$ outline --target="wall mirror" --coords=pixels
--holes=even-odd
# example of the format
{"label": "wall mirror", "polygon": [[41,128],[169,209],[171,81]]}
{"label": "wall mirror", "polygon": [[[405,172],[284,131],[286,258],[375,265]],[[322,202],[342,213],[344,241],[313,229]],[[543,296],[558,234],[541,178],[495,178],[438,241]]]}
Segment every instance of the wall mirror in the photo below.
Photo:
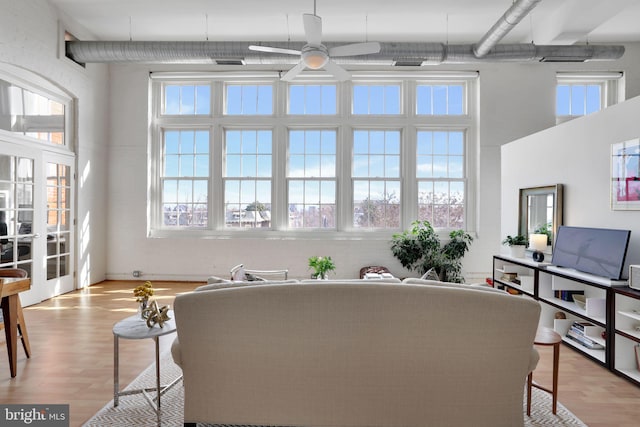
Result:
{"label": "wall mirror", "polygon": [[555,184],[557,185],[526,188],[520,189],[519,198],[519,234],[523,235],[528,238],[528,235],[533,233],[544,234],[548,236],[547,244],[552,247],[558,227],[562,225],[563,211],[563,184]]}

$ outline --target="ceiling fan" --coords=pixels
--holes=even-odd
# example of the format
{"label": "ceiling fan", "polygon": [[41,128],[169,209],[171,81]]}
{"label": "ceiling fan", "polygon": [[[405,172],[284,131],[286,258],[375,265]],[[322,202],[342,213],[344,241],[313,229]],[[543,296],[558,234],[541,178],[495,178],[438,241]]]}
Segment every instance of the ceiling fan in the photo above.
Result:
{"label": "ceiling fan", "polygon": [[316,4],[314,0],[314,14],[303,14],[303,21],[306,40],[306,44],[302,47],[301,51],[275,47],[256,45],[250,45],[249,49],[255,51],[259,51],[271,53],[278,53],[294,55],[300,55],[301,59],[299,63],[287,72],[281,79],[285,81],[291,81],[302,71],[306,68],[315,70],[320,69],[324,69],[330,73],[340,81],[348,80],[352,77],[350,73],[330,60],[334,57],[362,55],[377,53],[380,51],[380,44],[376,42],[357,43],[333,47],[328,49],[321,43],[322,35],[322,18],[316,15]]}

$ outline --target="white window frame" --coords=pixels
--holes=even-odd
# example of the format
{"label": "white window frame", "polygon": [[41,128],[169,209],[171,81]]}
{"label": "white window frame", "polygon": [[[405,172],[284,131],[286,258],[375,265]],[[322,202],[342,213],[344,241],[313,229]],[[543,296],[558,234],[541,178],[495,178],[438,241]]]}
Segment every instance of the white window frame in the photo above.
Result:
{"label": "white window frame", "polygon": [[63,134],[63,144],[55,144],[48,141],[36,138],[18,133],[0,129],[0,132],[5,132],[13,138],[18,141],[34,142],[45,146],[50,150],[63,153],[74,152],[75,148],[74,117],[75,112],[74,107],[74,100],[71,96],[60,89],[47,80],[29,72],[7,64],[0,68],[0,79],[53,101],[60,103],[64,106],[64,114],[63,119],[64,125]]}
{"label": "white window frame", "polygon": [[[363,238],[388,240],[391,233],[407,229],[418,216],[418,195],[416,173],[416,134],[418,129],[441,129],[463,130],[466,136],[465,147],[465,231],[475,233],[477,225],[476,207],[478,138],[477,83],[478,72],[433,73],[429,72],[354,72],[352,82],[336,82],[312,72],[296,80],[295,84],[335,83],[337,87],[337,115],[288,115],[288,84],[279,80],[279,74],[271,72],[245,73],[184,73],[163,72],[150,74],[151,101],[148,161],[148,210],[147,233],[148,237],[240,238],[327,239],[359,239]],[[337,129],[336,166],[336,229],[288,229],[287,149],[289,129],[313,129],[328,128]],[[161,144],[162,130],[181,128],[181,124],[187,128],[210,128],[210,183],[208,227],[195,229],[163,227],[160,205]],[[353,227],[351,159],[353,129],[401,129],[401,215],[399,228],[364,229]],[[225,227],[225,215],[223,206],[224,132],[228,128],[271,128],[273,133],[271,229],[254,228],[241,230]],[[198,84],[211,82],[211,109],[209,115],[161,116],[162,91],[163,83],[180,84]],[[390,84],[401,83],[401,113],[388,115],[354,115],[351,111],[351,95],[353,83]],[[224,114],[225,83],[273,84],[273,114],[248,116]],[[466,88],[464,97],[465,113],[461,115],[416,115],[416,84],[438,85],[463,84]],[[442,236],[447,236],[451,229],[440,229]]]}
{"label": "white window frame", "polygon": [[[597,85],[601,87],[601,95],[600,93],[601,110],[624,100],[624,74],[621,72],[605,72],[591,73],[587,72],[581,73],[557,72],[556,94],[558,85]],[[582,114],[576,115],[558,115],[556,110],[556,125],[585,115]],[[558,97],[554,98],[554,110],[556,106],[555,103]]]}

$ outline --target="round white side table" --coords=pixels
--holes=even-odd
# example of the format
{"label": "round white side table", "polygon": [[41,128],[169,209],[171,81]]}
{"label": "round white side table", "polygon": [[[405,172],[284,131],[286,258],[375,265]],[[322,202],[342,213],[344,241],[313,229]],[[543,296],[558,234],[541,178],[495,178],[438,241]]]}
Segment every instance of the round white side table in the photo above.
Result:
{"label": "round white side table", "polygon": [[[170,334],[176,332],[176,326],[174,318],[173,311],[169,311],[170,320],[165,322],[162,328],[155,324],[152,328],[148,327],[145,320],[141,319],[139,314],[128,317],[118,322],[113,326],[114,344],[114,407],[118,406],[120,396],[135,394],[142,394],[155,411],[157,416],[158,425],[160,426],[161,422],[161,396],[182,379],[182,375],[167,385],[160,385],[160,371],[159,338],[161,336]],[[128,339],[153,339],[155,343],[156,386],[151,388],[119,391],[119,338]],[[150,393],[155,391],[156,396],[152,397]]]}

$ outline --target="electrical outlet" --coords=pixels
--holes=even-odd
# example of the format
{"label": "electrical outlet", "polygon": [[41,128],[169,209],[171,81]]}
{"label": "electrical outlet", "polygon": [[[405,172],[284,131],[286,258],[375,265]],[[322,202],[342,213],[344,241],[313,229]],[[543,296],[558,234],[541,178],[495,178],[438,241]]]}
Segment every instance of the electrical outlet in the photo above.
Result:
{"label": "electrical outlet", "polygon": [[141,276],[141,271],[137,270],[134,270],[132,273],[133,277],[138,278]]}

